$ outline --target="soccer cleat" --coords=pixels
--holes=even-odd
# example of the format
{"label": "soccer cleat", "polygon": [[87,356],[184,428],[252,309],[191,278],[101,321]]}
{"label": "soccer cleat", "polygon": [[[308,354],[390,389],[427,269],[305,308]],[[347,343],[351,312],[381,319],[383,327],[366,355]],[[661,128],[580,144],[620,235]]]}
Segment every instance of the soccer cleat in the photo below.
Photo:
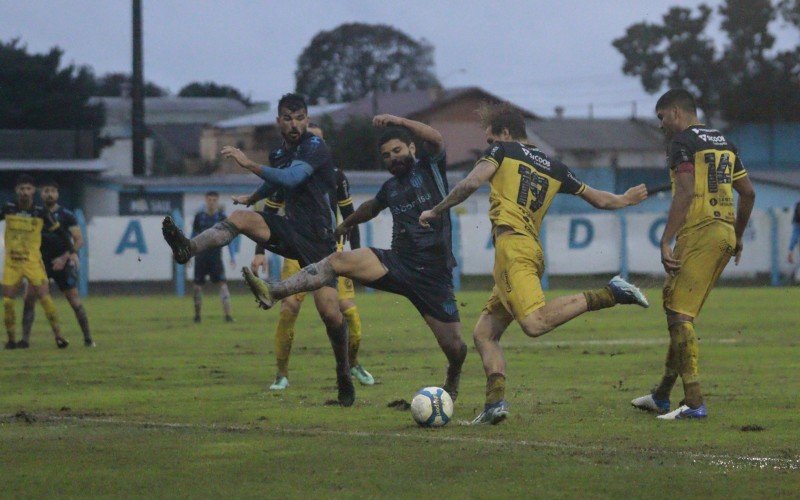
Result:
{"label": "soccer cleat", "polygon": [[670,408],[670,401],[667,399],[657,399],[651,394],[650,394],[636,398],[631,401],[631,404],[635,407],[642,410],[654,412],[661,414],[669,413]]}
{"label": "soccer cleat", "polygon": [[502,400],[494,404],[486,404],[484,410],[472,421],[470,425],[496,425],[506,419],[509,413],[507,401]]}
{"label": "soccer cleat", "polygon": [[268,284],[253,274],[249,267],[242,267],[242,274],[247,285],[255,297],[256,301],[260,308],[267,310],[271,308],[276,302],[272,297]]}
{"label": "soccer cleat", "polygon": [[707,410],[705,404],[701,404],[698,408],[691,408],[686,405],[682,405],[674,411],[656,417],[656,419],[667,420],[694,419],[707,418]]}
{"label": "soccer cleat", "polygon": [[277,375],[274,382],[270,385],[269,390],[284,390],[289,387],[289,382],[287,377],[281,375]]}
{"label": "soccer cleat", "polygon": [[352,367],[350,371],[351,375],[358,379],[359,382],[363,385],[374,385],[375,381],[373,376],[359,364]]}
{"label": "soccer cleat", "polygon": [[17,347],[17,343],[14,341],[10,340],[4,345],[4,349],[9,350],[15,349]]}
{"label": "soccer cleat", "polygon": [[85,338],[84,341],[84,347],[91,348],[97,347],[96,346],[96,345],[92,338]]}
{"label": "soccer cleat", "polygon": [[226,315],[225,318],[225,322],[227,323],[231,323],[235,322],[235,320],[232,316],[228,315]]}
{"label": "soccer cleat", "polygon": [[23,339],[23,340],[18,341],[16,344],[16,348],[19,349],[25,349],[29,348],[29,342]]}
{"label": "soccer cleat", "polygon": [[68,347],[69,346],[69,342],[64,338],[60,336],[56,336],[55,339],[56,344],[59,349],[64,349]]}
{"label": "soccer cleat", "polygon": [[201,317],[199,315],[195,315],[193,321],[197,324],[201,323]]}
{"label": "soccer cleat", "polygon": [[341,406],[347,407],[352,406],[355,400],[355,389],[350,376],[346,373],[341,375],[337,375],[338,396],[338,400]]}
{"label": "soccer cleat", "polygon": [[171,216],[166,216],[162,223],[162,233],[165,240],[172,249],[174,260],[179,264],[184,264],[192,258],[190,241],[176,225]]}
{"label": "soccer cleat", "polygon": [[617,275],[610,280],[608,284],[611,289],[612,293],[617,304],[637,304],[645,308],[649,308],[649,303],[645,295],[637,287],[623,279],[621,276]]}

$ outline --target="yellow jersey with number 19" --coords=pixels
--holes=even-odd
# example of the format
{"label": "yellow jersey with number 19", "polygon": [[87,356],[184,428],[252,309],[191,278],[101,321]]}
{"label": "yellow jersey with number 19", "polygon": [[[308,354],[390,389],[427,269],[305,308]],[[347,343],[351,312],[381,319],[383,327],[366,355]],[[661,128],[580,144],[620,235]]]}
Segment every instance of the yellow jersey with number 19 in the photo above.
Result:
{"label": "yellow jersey with number 19", "polygon": [[487,149],[479,161],[487,161],[497,165],[497,170],[490,180],[490,204],[489,215],[494,231],[497,227],[505,226],[520,234],[526,234],[538,239],[543,218],[557,193],[580,195],[587,186],[580,181],[568,167],[559,161],[551,158],[534,146],[518,142],[496,142]]}

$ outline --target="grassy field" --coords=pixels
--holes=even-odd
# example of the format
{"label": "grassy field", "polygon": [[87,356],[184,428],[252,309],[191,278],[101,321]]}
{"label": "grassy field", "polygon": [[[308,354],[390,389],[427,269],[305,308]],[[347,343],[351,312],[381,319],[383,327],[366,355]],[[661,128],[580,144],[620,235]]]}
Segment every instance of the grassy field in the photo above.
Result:
{"label": "grassy field", "polygon": [[[293,497],[315,495],[354,497],[414,496],[477,497],[661,497],[669,495],[750,498],[796,497],[800,489],[800,337],[800,288],[720,288],[713,293],[696,327],[701,340],[701,373],[711,417],[704,421],[662,422],[629,406],[632,398],[646,393],[659,378],[668,339],[661,309],[617,308],[584,316],[538,340],[528,339],[514,326],[505,336],[511,418],[495,428],[464,426],[482,407],[484,379],[478,355],[470,348],[453,424],[435,430],[416,428],[409,414],[386,406],[395,399],[410,399],[419,387],[442,383],[445,361],[419,316],[404,299],[385,294],[358,294],[364,328],[361,361],[379,381],[374,387],[357,387],[357,402],[351,409],[325,405],[335,394],[332,354],[311,302],[307,302],[298,323],[288,391],[276,394],[266,390],[274,374],[272,339],[277,311],[261,312],[246,295],[234,295],[235,324],[224,324],[216,297],[209,292],[202,325],[191,323],[191,299],[168,296],[94,297],[86,301],[98,348],[83,349],[75,321],[64,300],[57,300],[71,347],[63,352],[56,349],[40,309],[30,350],[0,351],[0,461],[3,471],[1,497],[77,496],[196,497]],[[466,292],[459,295],[467,342],[487,292]],[[659,291],[649,290],[651,301],[658,305]],[[678,386],[672,402],[683,397]]]}

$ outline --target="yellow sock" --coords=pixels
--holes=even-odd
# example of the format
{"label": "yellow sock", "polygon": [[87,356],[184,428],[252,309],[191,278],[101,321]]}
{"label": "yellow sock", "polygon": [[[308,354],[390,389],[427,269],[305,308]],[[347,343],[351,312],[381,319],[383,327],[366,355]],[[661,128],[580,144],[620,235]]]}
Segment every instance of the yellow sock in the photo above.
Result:
{"label": "yellow sock", "polygon": [[506,380],[504,375],[499,373],[493,373],[487,377],[486,392],[486,404],[494,404],[499,402],[504,399],[505,389],[505,384]]}
{"label": "yellow sock", "polygon": [[617,304],[610,287],[608,286],[595,290],[583,292],[587,302],[587,308],[589,312],[612,307]]}
{"label": "yellow sock", "polygon": [[3,297],[4,313],[4,320],[5,326],[7,333],[8,339],[11,343],[15,341],[15,324],[16,320],[15,311],[15,301],[13,298]]}
{"label": "yellow sock", "polygon": [[294,326],[298,315],[291,312],[292,311],[280,310],[279,319],[276,331],[275,342],[276,359],[277,363],[278,373],[284,376],[288,376],[288,366],[294,335]]}
{"label": "yellow sock", "polygon": [[45,312],[47,318],[55,335],[60,337],[60,327],[58,315],[56,307],[51,295],[47,295],[39,300],[40,301]]}
{"label": "yellow sock", "polygon": [[679,367],[678,348],[677,342],[671,338],[669,347],[665,363],[665,371],[661,381],[653,393],[653,396],[658,399],[669,399],[670,393],[679,375],[678,371]]}
{"label": "yellow sock", "polygon": [[688,406],[695,408],[701,405],[703,401],[700,388],[698,362],[699,348],[693,324],[690,322],[682,322],[670,326],[670,332],[671,338],[676,342],[678,366],[678,372],[683,382],[685,401]]}
{"label": "yellow sock", "polygon": [[357,307],[354,306],[342,312],[349,327],[349,361],[351,367],[358,364],[357,357],[360,345],[362,335],[361,322]]}

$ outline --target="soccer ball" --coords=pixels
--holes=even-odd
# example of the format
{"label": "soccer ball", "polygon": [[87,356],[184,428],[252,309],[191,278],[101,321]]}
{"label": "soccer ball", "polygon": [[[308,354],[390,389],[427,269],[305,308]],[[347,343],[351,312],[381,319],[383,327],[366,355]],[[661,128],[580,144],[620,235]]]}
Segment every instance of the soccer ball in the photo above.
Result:
{"label": "soccer ball", "polygon": [[440,427],[446,425],[451,419],[453,412],[453,402],[450,396],[444,389],[437,387],[425,387],[417,392],[411,402],[411,412],[416,423],[423,427]]}

